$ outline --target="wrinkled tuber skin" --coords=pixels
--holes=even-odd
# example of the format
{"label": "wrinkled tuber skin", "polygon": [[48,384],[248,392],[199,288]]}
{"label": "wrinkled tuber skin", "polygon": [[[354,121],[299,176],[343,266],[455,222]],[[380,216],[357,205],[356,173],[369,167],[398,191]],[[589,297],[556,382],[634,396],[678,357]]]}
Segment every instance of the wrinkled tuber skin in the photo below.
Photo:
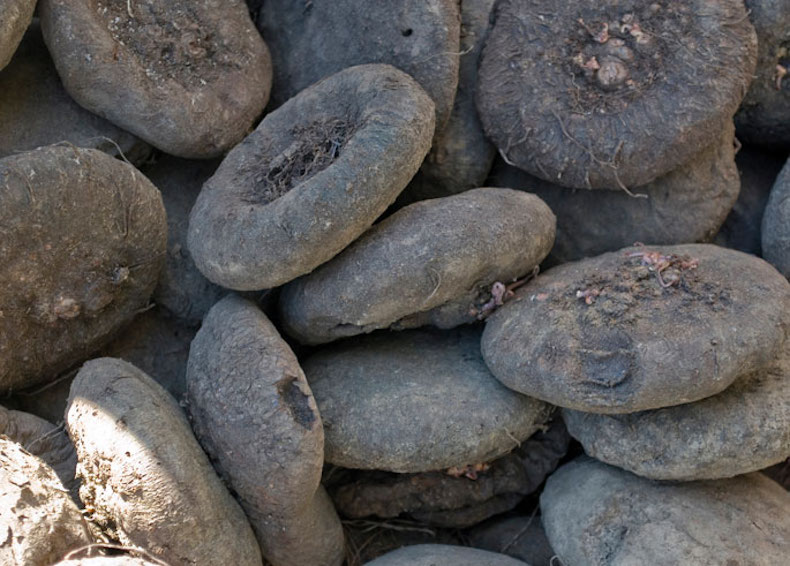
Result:
{"label": "wrinkled tuber skin", "polygon": [[366,0],[362,10],[357,0],[312,0],[307,4],[285,0],[266,0],[259,12],[258,26],[271,48],[274,70],[272,105],[276,107],[319,80],[351,66],[375,63],[392,65],[414,78],[435,103],[436,135],[443,130],[450,116],[458,82],[460,26],[459,2],[455,0]]}
{"label": "wrinkled tuber skin", "polygon": [[68,142],[80,147],[98,149],[116,157],[122,156],[136,165],[148,158],[153,150],[149,145],[98,116],[79,106],[65,91],[42,37],[39,23],[35,19],[28,29],[11,62],[0,74],[0,158],[54,143]]}
{"label": "wrinkled tuber skin", "polygon": [[53,469],[42,460],[26,451],[21,445],[0,434],[0,530],[3,534],[0,543],[0,562],[5,566],[49,566],[71,550],[91,543],[92,539],[81,513]]}
{"label": "wrinkled tuber skin", "polygon": [[153,295],[153,300],[184,324],[197,327],[208,311],[227,291],[207,280],[198,269],[190,255],[187,244],[187,236],[190,212],[205,181],[212,176],[219,164],[217,160],[206,161],[188,160],[163,155],[155,164],[143,170],[145,174],[160,191],[167,214],[168,230],[167,255],[162,275]]}
{"label": "wrinkled tuber skin", "polygon": [[425,544],[404,547],[388,553],[370,562],[365,566],[527,566],[525,563],[505,555],[468,547],[434,544]]}
{"label": "wrinkled tuber skin", "polygon": [[760,470],[790,457],[790,366],[790,340],[787,340],[781,355],[766,368],[738,378],[732,385],[719,394],[695,402],[655,410],[621,415],[601,415],[565,410],[563,416],[572,435],[582,443],[587,454],[607,463],[651,479],[684,481],[725,478]]}
{"label": "wrinkled tuber skin", "polygon": [[788,160],[775,182],[768,199],[763,218],[762,229],[762,245],[763,257],[772,264],[786,277],[790,280],[790,160]]}
{"label": "wrinkled tuber skin", "polygon": [[464,0],[461,4],[461,34],[459,80],[452,112],[444,129],[437,133],[432,148],[418,172],[398,199],[398,203],[407,204],[419,200],[446,196],[482,186],[491,167],[496,151],[495,147],[484,135],[475,104],[475,94],[477,83],[478,62],[489,25],[489,16],[495,0]]}
{"label": "wrinkled tuber skin", "polygon": [[538,431],[510,453],[493,461],[472,466],[468,470],[454,469],[416,474],[398,474],[387,472],[335,469],[330,476],[339,478],[331,484],[327,483],[327,488],[340,513],[346,517],[354,519],[372,516],[382,519],[390,519],[405,513],[421,522],[440,527],[457,528],[470,527],[496,514],[511,510],[527,495],[537,490],[567,452],[570,438],[561,419],[555,419],[545,432]]}
{"label": "wrinkled tuber skin", "polygon": [[687,162],[690,156],[717,139],[731,120],[750,84],[757,59],[757,38],[741,0],[670,0],[652,3],[639,0],[568,1],[556,3],[548,11],[544,0],[502,0],[495,5],[495,21],[483,50],[478,78],[477,104],[486,133],[509,163],[545,180],[571,188],[634,188],[649,182]]}
{"label": "wrinkled tuber skin", "polygon": [[543,524],[550,543],[563,564],[692,564],[702,566],[719,566],[727,564],[784,565],[790,550],[790,495],[777,484],[760,473],[747,474],[728,479],[688,482],[659,482],[646,479],[582,456],[563,466],[549,478],[540,500]]}
{"label": "wrinkled tuber skin", "polygon": [[89,517],[123,545],[140,547],[167,563],[178,564],[261,566],[260,548],[242,510],[223,484],[196,440],[182,410],[172,397],[151,378],[127,362],[111,358],[100,358],[85,363],[73,382],[66,415],[66,426],[78,454],[77,475],[82,481],[80,496],[90,513]]}
{"label": "wrinkled tuber skin", "polygon": [[236,290],[259,290],[278,286],[308,272],[333,257],[365,231],[384,212],[411,179],[429,149],[434,126],[432,100],[411,77],[389,65],[360,65],[339,72],[304,90],[264,118],[257,129],[227,155],[212,178],[206,182],[191,212],[188,239],[189,250],[199,270],[212,282]]}
{"label": "wrinkled tuber skin", "polygon": [[294,354],[266,317],[253,303],[236,296],[228,296],[210,310],[191,347],[187,375],[188,403],[196,435],[239,500],[255,531],[265,559],[275,566],[339,566],[343,559],[343,530],[333,506],[320,483],[323,462],[324,436],[321,418],[309,386]]}
{"label": "wrinkled tuber skin", "polygon": [[482,340],[482,353],[491,372],[508,387],[557,405],[587,412],[618,414],[689,403],[721,392],[739,377],[768,366],[780,353],[790,325],[790,285],[771,265],[751,255],[707,244],[689,244],[674,246],[633,247],[554,267],[519,289],[514,298],[488,318]]}
{"label": "wrinkled tuber skin", "polygon": [[347,468],[382,470],[403,473],[427,472],[491,461],[507,453],[548,422],[553,407],[503,387],[486,368],[479,350],[480,328],[462,327],[448,331],[414,330],[392,333],[379,333],[342,342],[317,352],[304,361],[303,367],[316,399],[325,427],[325,457],[327,462]]}
{"label": "wrinkled tuber skin", "polygon": [[546,202],[557,217],[557,234],[549,259],[556,263],[562,263],[617,250],[636,243],[669,245],[710,241],[721,226],[738,197],[740,186],[738,171],[734,162],[733,127],[730,123],[720,141],[703,150],[688,163],[632,192],[640,197],[635,198],[621,190],[591,191],[584,189],[568,189],[532,176],[519,169],[499,162],[493,169],[491,184],[523,190],[533,193]]}
{"label": "wrinkled tuber skin", "polygon": [[750,19],[756,30],[758,38],[758,60],[755,76],[739,110],[735,117],[738,137],[746,142],[786,149],[790,148],[790,4],[785,0],[745,0]]}
{"label": "wrinkled tuber skin", "polygon": [[62,426],[56,426],[47,421],[32,414],[0,407],[0,435],[4,435],[23,446],[27,451],[41,459],[51,467],[65,487],[70,491],[74,499],[78,500],[77,491],[79,483],[75,477],[76,459],[76,453],[72,444]]}
{"label": "wrinkled tuber skin", "polygon": [[452,196],[415,203],[399,211],[376,225],[339,255],[314,271],[288,285],[281,294],[280,309],[285,332],[304,343],[316,344],[384,328],[405,329],[428,325],[446,329],[478,320],[480,303],[489,298],[493,284],[509,284],[532,271],[547,255],[554,241],[555,216],[538,197],[509,189],[480,188]]}
{"label": "wrinkled tuber skin", "polygon": [[243,0],[194,0],[187,3],[156,0],[134,7],[135,3],[104,0],[41,0],[38,7],[44,38],[67,91],[83,107],[170,154],[187,158],[216,158],[241,141],[266,106],[271,86],[271,60],[267,47],[251,20]]}
{"label": "wrinkled tuber skin", "polygon": [[36,0],[0,0],[0,71],[4,68],[12,58],[26,30],[32,19],[36,5]]}
{"label": "wrinkled tuber skin", "polygon": [[167,235],[165,213],[159,191],[132,166],[94,149],[79,149],[73,146],[48,146],[36,150],[0,159],[0,391],[8,392],[50,380],[99,349],[148,302],[162,267]]}

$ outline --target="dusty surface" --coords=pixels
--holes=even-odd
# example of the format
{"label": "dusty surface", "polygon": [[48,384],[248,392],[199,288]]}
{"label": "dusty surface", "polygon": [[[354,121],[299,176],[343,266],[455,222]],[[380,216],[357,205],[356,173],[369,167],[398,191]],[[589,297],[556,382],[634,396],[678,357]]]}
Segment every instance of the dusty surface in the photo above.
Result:
{"label": "dusty surface", "polygon": [[790,517],[787,513],[790,497],[778,484],[760,474],[751,474],[724,480],[682,483],[655,482],[583,457],[564,466],[549,479],[541,499],[543,523],[552,546],[564,565],[586,564],[591,566],[645,564],[660,566],[686,563],[704,566],[720,566],[726,564],[772,565],[784,563],[790,551]]}
{"label": "dusty surface", "polygon": [[36,150],[0,159],[0,331],[0,390],[6,392],[50,380],[97,350],[139,311],[147,305],[163,263],[167,228],[160,192],[133,167],[96,150],[84,150],[71,146],[50,146]]}
{"label": "dusty surface", "polygon": [[417,474],[398,474],[387,472],[344,470],[335,468],[324,481],[340,513],[346,517],[355,519],[373,516],[383,519],[391,519],[404,513],[420,522],[441,527],[463,528],[472,526],[496,514],[512,509],[527,495],[537,490],[545,479],[555,468],[567,450],[570,438],[561,420],[557,419],[545,431],[538,431],[510,453],[495,460],[461,468]]}
{"label": "dusty surface", "polygon": [[211,309],[191,347],[187,377],[189,410],[197,437],[241,503],[256,533],[264,557],[275,566],[339,566],[343,556],[343,535],[340,521],[320,483],[323,462],[324,434],[321,418],[309,386],[295,356],[266,317],[253,303],[230,295]]}
{"label": "dusty surface", "polygon": [[651,479],[684,480],[724,478],[759,470],[790,457],[790,341],[778,359],[764,369],[737,379],[735,383],[717,395],[695,402],[657,410],[621,415],[598,415],[569,411],[562,412],[571,434],[584,444],[587,455]]}
{"label": "dusty surface", "polygon": [[101,0],[41,0],[39,10],[44,37],[67,92],[82,106],[170,154],[188,158],[217,157],[238,143],[247,133],[267,103],[271,84],[271,60],[266,46],[251,20],[243,0],[200,0],[186,3],[163,0],[136,0],[132,2]]}
{"label": "dusty surface", "polygon": [[261,557],[257,542],[242,510],[215,473],[208,459],[197,442],[181,409],[172,397],[152,379],[130,364],[113,358],[101,358],[85,363],[73,382],[66,417],[67,429],[77,451],[78,458],[77,475],[82,481],[80,497],[93,520],[112,538],[124,545],[138,545],[165,562],[177,564],[261,566]]}
{"label": "dusty surface", "polygon": [[492,373],[508,387],[561,406],[594,413],[624,413],[681,404],[711,396],[725,389],[737,378],[767,366],[779,355],[790,321],[790,285],[773,267],[756,257],[703,243],[678,246],[634,247],[553,268],[518,290],[517,297],[504,305],[488,319],[482,341],[482,352]]}
{"label": "dusty surface", "polygon": [[479,353],[479,329],[464,328],[446,332],[414,331],[379,334],[347,341],[321,351],[306,360],[303,367],[313,390],[325,427],[325,457],[327,462],[349,468],[388,470],[401,473],[431,471],[471,465],[492,460],[510,451],[540,428],[548,419],[551,409],[549,405],[518,394],[502,386],[487,370]]}
{"label": "dusty surface", "polygon": [[[204,186],[191,213],[188,240],[189,250],[200,271],[213,282],[237,290],[258,290],[279,286],[318,267],[356,239],[386,210],[416,171],[429,148],[433,129],[433,103],[414,80],[389,65],[362,65],[342,71],[310,87],[264,118],[258,128],[228,154],[213,177]],[[287,169],[274,173],[273,164]]]}
{"label": "dusty surface", "polygon": [[540,516],[534,514],[530,516],[521,516],[497,519],[479,526],[471,531],[470,538],[470,546],[508,555],[523,561],[532,566],[555,566],[557,562],[555,557],[553,564],[551,559],[556,555],[547,538],[541,522]]}
{"label": "dusty surface", "polygon": [[401,210],[375,226],[330,262],[286,287],[281,295],[280,308],[285,331],[304,343],[314,344],[388,327],[403,329],[429,324],[442,328],[450,328],[475,321],[482,305],[491,298],[492,284],[509,284],[532,271],[547,254],[553,243],[555,219],[548,207],[538,198],[507,189],[483,188],[448,197],[413,204]]}
{"label": "dusty surface", "polygon": [[39,24],[35,19],[28,29],[11,62],[0,74],[0,157],[60,142],[69,142],[81,147],[98,149],[116,157],[122,153],[132,164],[138,164],[148,157],[152,150],[149,145],[102,118],[82,108],[66,93],[42,38]]}
{"label": "dusty surface", "polygon": [[313,0],[307,1],[267,0],[259,11],[258,26],[271,49],[274,71],[272,98],[275,107],[321,79],[351,66],[373,63],[389,64],[405,72],[415,79],[435,103],[437,135],[443,129],[450,115],[458,81],[460,22],[459,8],[457,0],[366,0],[363,10],[356,0]]}
{"label": "dusty surface", "polygon": [[367,566],[524,566],[525,563],[507,556],[477,549],[457,546],[430,544],[404,547],[391,552],[368,563]]}
{"label": "dusty surface", "polygon": [[722,225],[739,194],[740,184],[738,172],[733,157],[733,128],[730,122],[720,141],[703,150],[688,163],[648,184],[633,190],[636,198],[615,187],[609,190],[568,189],[533,176],[517,168],[498,161],[491,175],[491,184],[528,191],[543,199],[557,216],[557,233],[550,257],[555,262],[573,261],[632,245],[636,242],[667,245],[710,241]]}
{"label": "dusty surface", "polygon": [[0,530],[3,534],[0,543],[0,563],[10,566],[49,566],[69,551],[92,542],[88,529],[78,509],[52,468],[4,435],[0,435]]}
{"label": "dusty surface", "polygon": [[735,112],[751,80],[757,58],[757,39],[741,0],[724,0],[713,3],[706,0],[652,2],[612,0],[601,2],[561,2],[548,11],[542,1],[505,0],[496,4],[494,24],[481,57],[477,101],[486,134],[512,164],[548,181],[572,188],[631,188],[647,183],[679,166],[702,147],[717,139]]}

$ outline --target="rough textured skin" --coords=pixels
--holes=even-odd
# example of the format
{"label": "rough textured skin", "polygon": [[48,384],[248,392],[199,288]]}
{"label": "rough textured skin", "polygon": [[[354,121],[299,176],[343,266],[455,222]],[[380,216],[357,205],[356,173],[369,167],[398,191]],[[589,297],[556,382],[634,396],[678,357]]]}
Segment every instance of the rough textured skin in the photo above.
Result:
{"label": "rough textured skin", "polygon": [[36,0],[0,0],[0,69],[4,68],[12,58],[26,30],[32,19],[36,4]]}
{"label": "rough textured skin", "polygon": [[[688,157],[717,139],[734,114],[749,85],[757,61],[757,39],[741,0],[671,0],[653,4],[638,0],[607,0],[599,2],[561,2],[548,9],[544,0],[501,0],[495,7],[495,22],[484,47],[479,72],[477,102],[485,132],[508,161],[533,175],[567,187],[605,189],[640,186],[688,162]],[[602,80],[604,69],[614,65],[626,74],[621,82]],[[601,66],[601,71],[585,70],[593,61]],[[661,6],[653,12],[650,5]],[[605,22],[609,26],[602,36]]]}
{"label": "rough textured skin", "polygon": [[784,564],[790,551],[790,496],[776,483],[760,474],[750,474],[730,479],[681,483],[655,482],[586,458],[580,458],[564,466],[549,478],[541,498],[542,520],[548,537],[563,565],[618,566],[645,564],[660,566],[691,564],[702,566],[742,565],[769,566]]}
{"label": "rough textured skin", "polygon": [[425,544],[405,547],[398,549],[367,563],[367,566],[525,566],[525,563],[507,556],[486,551],[466,547],[434,544]]}
{"label": "rough textured skin", "polygon": [[743,101],[741,108],[735,118],[739,137],[747,142],[790,148],[790,75],[784,75],[777,84],[777,65],[782,65],[786,70],[790,70],[790,4],[785,0],[744,0],[749,13],[749,18],[755,27],[759,41],[758,59],[755,77]]}
{"label": "rough textured skin", "polygon": [[399,474],[375,471],[346,471],[338,482],[326,486],[341,515],[352,519],[373,516],[383,519],[395,518],[405,512],[418,521],[441,527],[462,528],[473,526],[495,514],[511,510],[527,495],[537,490],[567,451],[570,438],[561,420],[556,419],[545,432],[539,431],[508,454],[491,462],[487,469],[478,471],[471,477],[452,475],[444,471],[415,474]]}
{"label": "rough textured skin", "polygon": [[0,434],[0,530],[3,534],[0,543],[0,562],[5,566],[48,566],[59,559],[68,551],[92,543],[91,537],[80,512],[53,470],[41,460],[28,452],[20,445]]}
{"label": "rough textured skin", "polygon": [[741,191],[735,204],[713,242],[719,245],[760,256],[762,252],[761,239],[761,226],[764,212],[771,189],[786,160],[786,155],[774,154],[745,145],[736,155],[736,162],[741,182]]}
{"label": "rough textured skin", "polygon": [[566,410],[562,413],[572,435],[582,443],[587,454],[604,462],[652,479],[675,480],[718,479],[760,470],[790,457],[790,339],[779,358],[768,367],[749,375],[738,378],[735,383],[717,395],[695,402],[657,410],[621,415],[597,415]]}
{"label": "rough textured skin", "polygon": [[475,103],[478,63],[489,24],[489,16],[495,0],[464,0],[461,4],[460,62],[458,86],[452,111],[446,125],[435,137],[433,146],[420,170],[401,196],[398,201],[406,203],[424,199],[446,196],[482,186],[491,167],[496,150],[492,143],[485,138]]}
{"label": "rough textured skin", "polygon": [[303,365],[323,419],[326,437],[325,456],[327,462],[347,468],[387,470],[400,473],[432,471],[489,461],[505,454],[531,435],[547,421],[551,410],[550,406],[502,387],[486,368],[479,352],[480,331],[474,327],[448,331],[408,331],[392,334],[386,333],[355,339],[314,354]]}
{"label": "rough textured skin", "polygon": [[274,70],[272,97],[273,105],[278,106],[301,91],[325,77],[351,66],[370,63],[390,64],[414,78],[435,102],[436,133],[441,132],[450,116],[458,82],[459,62],[460,14],[458,0],[366,0],[362,10],[357,0],[312,0],[308,3],[289,0],[266,0],[259,13],[258,26],[271,48]]}
{"label": "rough textured skin", "polygon": [[634,198],[621,190],[595,191],[584,189],[567,189],[532,176],[521,170],[498,161],[492,173],[490,184],[524,190],[535,194],[547,203],[557,217],[557,234],[550,256],[554,262],[563,263],[623,248],[637,242],[666,245],[710,241],[719,229],[736,201],[740,187],[738,172],[733,158],[733,128],[730,124],[722,141],[706,149],[687,164],[632,192],[648,198]]}
{"label": "rough textured skin", "polygon": [[64,146],[49,147],[0,159],[0,391],[7,391],[49,380],[98,349],[141,308],[145,306],[156,283],[164,258],[167,227],[161,197],[157,189],[133,167],[96,150]]}
{"label": "rough textured skin", "polygon": [[80,496],[86,507],[93,510],[89,517],[122,544],[139,546],[169,564],[218,566],[237,565],[261,566],[260,550],[244,514],[215,473],[192,433],[190,426],[175,400],[152,379],[130,364],[113,358],[100,358],[85,363],[73,382],[66,417],[67,428],[78,454],[77,476],[82,480]]}
{"label": "rough textured skin", "polygon": [[477,308],[491,298],[491,287],[496,281],[507,283],[529,273],[548,253],[554,241],[555,218],[548,207],[537,197],[508,189],[481,188],[444,198],[415,203],[399,211],[376,225],[339,255],[310,274],[286,286],[281,294],[280,307],[285,331],[304,343],[315,344],[389,327],[401,329],[431,324],[441,328],[450,328],[476,320]]}
{"label": "rough textured skin", "polygon": [[343,534],[340,521],[320,482],[323,463],[324,434],[321,419],[309,386],[294,354],[265,315],[252,303],[235,296],[228,296],[211,309],[191,346],[187,377],[189,409],[196,434],[218,470],[237,496],[255,531],[264,557],[275,566],[339,566],[343,558]]}
{"label": "rough textured skin", "polygon": [[0,434],[21,445],[25,449],[45,462],[57,475],[62,484],[70,491],[76,500],[78,484],[75,477],[75,471],[77,459],[75,450],[62,426],[56,426],[47,421],[32,414],[0,407]]}
{"label": "rough textured skin", "polygon": [[539,517],[532,515],[505,518],[486,523],[472,530],[470,534],[470,545],[477,548],[509,555],[523,561],[532,566],[554,566],[557,561],[552,564],[552,557],[556,556],[547,538]]}
{"label": "rough textured skin", "polygon": [[143,371],[168,391],[176,400],[181,401],[186,391],[186,371],[191,342],[195,336],[196,329],[181,324],[157,309],[153,309],[140,315],[100,352],[101,357],[111,357],[123,359]]}
{"label": "rough textured skin", "polygon": [[[365,231],[394,200],[415,173],[428,150],[433,132],[433,103],[414,80],[389,65],[361,65],[340,72],[307,89],[264,118],[256,130],[228,154],[213,177],[206,182],[191,213],[188,239],[189,249],[199,269],[210,281],[237,290],[257,290],[278,286],[308,272],[333,257]],[[314,165],[318,152],[331,142],[331,160],[329,165],[299,176],[298,164]],[[336,140],[318,128],[330,124],[341,126],[347,139]],[[291,167],[295,169],[284,177],[285,186],[273,185],[272,177]]]}
{"label": "rough textured skin", "polygon": [[788,160],[777,179],[771,191],[764,213],[762,227],[762,245],[763,257],[772,264],[786,277],[790,278],[790,160]]}
{"label": "rough textured skin", "polygon": [[[594,413],[626,413],[686,403],[717,394],[741,376],[767,366],[779,355],[790,323],[790,284],[767,263],[748,254],[704,244],[678,246],[634,247],[553,268],[518,290],[517,297],[489,317],[482,340],[482,351],[489,369],[502,383],[518,391],[561,406]],[[674,257],[673,265],[663,270],[662,278],[636,254],[653,253]],[[698,267],[683,267],[683,262],[698,262]],[[675,283],[663,289],[660,281]]]}
{"label": "rough textured skin", "polygon": [[237,144],[246,134],[267,103],[271,82],[271,60],[266,46],[251,21],[243,0],[199,0],[186,3],[163,0],[124,3],[107,0],[40,0],[39,9],[44,37],[67,92],[82,106],[170,154],[188,158],[216,157]]}
{"label": "rough textured skin", "polygon": [[59,142],[69,142],[81,147],[98,149],[114,156],[122,154],[135,165],[148,157],[152,148],[134,136],[118,128],[109,122],[79,106],[65,91],[42,38],[38,20],[33,20],[9,65],[0,74],[0,157]]}
{"label": "rough textured skin", "polygon": [[58,562],[55,566],[161,566],[161,562],[154,562],[141,558],[129,556],[114,556],[110,557],[104,556],[86,558],[75,558]]}
{"label": "rough textured skin", "polygon": [[167,254],[164,270],[153,296],[155,302],[185,324],[198,326],[208,311],[227,291],[207,280],[196,267],[189,253],[187,242],[189,215],[203,184],[215,171],[220,162],[186,160],[164,155],[155,164],[144,170],[149,179],[160,189],[167,214],[168,232]]}

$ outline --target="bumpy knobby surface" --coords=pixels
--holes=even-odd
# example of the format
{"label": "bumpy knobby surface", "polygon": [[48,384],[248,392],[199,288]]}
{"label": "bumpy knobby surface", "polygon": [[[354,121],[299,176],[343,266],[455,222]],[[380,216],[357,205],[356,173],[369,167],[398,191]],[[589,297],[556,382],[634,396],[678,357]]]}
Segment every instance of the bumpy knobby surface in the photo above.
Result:
{"label": "bumpy knobby surface", "polygon": [[736,161],[741,182],[741,189],[737,200],[713,242],[719,245],[750,253],[758,256],[762,256],[761,235],[761,228],[764,212],[771,189],[786,160],[786,155],[770,153],[754,146],[745,146],[736,154]]}
{"label": "bumpy knobby surface", "polygon": [[759,39],[758,60],[755,77],[735,118],[739,137],[751,143],[767,144],[785,148],[790,147],[790,4],[785,0],[745,0],[750,19],[754,25]]}
{"label": "bumpy knobby surface", "polygon": [[324,435],[321,418],[309,386],[294,354],[265,315],[252,303],[234,295],[222,300],[210,310],[191,347],[187,378],[189,409],[197,436],[240,501],[257,535],[264,557],[275,566],[339,566],[343,558],[343,534],[339,519],[320,484],[323,461]]}
{"label": "bumpy knobby surface", "polygon": [[718,231],[738,197],[740,185],[739,176],[733,157],[733,129],[731,123],[721,141],[706,149],[685,165],[632,192],[648,198],[634,198],[621,190],[591,191],[584,189],[567,189],[533,176],[517,168],[500,163],[493,170],[491,184],[524,190],[535,194],[546,202],[557,217],[557,232],[551,258],[560,263],[619,249],[637,242],[666,245],[709,241]]}
{"label": "bumpy knobby surface", "polygon": [[364,337],[336,345],[308,358],[303,366],[314,393],[325,427],[325,457],[327,462],[343,467],[408,472],[431,471],[486,462],[509,452],[548,420],[551,406],[506,389],[487,371],[479,352],[479,329],[465,328],[446,332],[413,331]]}
{"label": "bumpy knobby surface", "polygon": [[[472,530],[470,534],[470,546],[508,555],[521,560],[532,566],[553,566],[552,557],[556,556],[547,538],[539,516],[532,515],[528,516],[507,517],[487,522]],[[554,558],[554,565],[558,561]]]}
{"label": "bumpy knobby surface", "polygon": [[489,317],[482,341],[482,352],[492,373],[508,387],[561,406],[594,413],[625,413],[687,403],[719,393],[737,378],[766,366],[778,356],[790,323],[790,285],[772,266],[753,256],[703,243],[677,246],[634,247],[555,267],[520,289],[515,298]]}
{"label": "bumpy knobby surface", "polygon": [[271,63],[268,49],[251,21],[244,0],[199,0],[188,2],[154,0],[126,2],[111,0],[40,0],[39,9],[44,37],[66,89],[79,104],[168,153],[184,157],[204,158],[219,156],[240,141],[262,111],[268,99],[271,82]]}
{"label": "bumpy knobby surface", "polygon": [[587,454],[605,462],[653,479],[687,480],[724,478],[759,470],[790,458],[790,340],[783,352],[776,361],[764,369],[737,379],[735,383],[717,395],[695,402],[657,410],[621,415],[598,415],[565,410],[563,414],[572,435],[583,443]]}
{"label": "bumpy knobby surface", "polygon": [[281,296],[280,308],[285,331],[305,343],[319,343],[389,327],[404,329],[430,324],[443,328],[449,328],[476,320],[480,306],[490,299],[494,282],[509,283],[529,273],[548,253],[554,241],[555,218],[548,207],[538,198],[514,190],[483,188],[448,197],[416,203],[404,208],[372,228],[338,256],[308,275],[286,286]]}
{"label": "bumpy knobby surface", "polygon": [[0,563],[9,566],[49,566],[69,551],[93,542],[80,512],[53,470],[40,459],[27,452],[22,446],[0,434],[0,533]]}
{"label": "bumpy knobby surface", "polygon": [[408,546],[398,549],[367,563],[367,566],[526,566],[523,562],[504,555],[467,547],[436,544]]}
{"label": "bumpy knobby surface", "polygon": [[36,5],[36,0],[0,0],[0,70],[4,68],[10,61],[23,37],[26,30],[32,19]]}
{"label": "bumpy knobby surface", "polygon": [[96,150],[83,150],[63,144],[0,159],[0,390],[16,389],[50,379],[98,349],[141,308],[145,307],[156,283],[164,258],[167,227],[161,197],[157,189],[133,167]]}
{"label": "bumpy knobby surface", "polygon": [[258,25],[271,48],[274,71],[272,97],[275,107],[321,79],[351,66],[370,63],[390,64],[412,76],[425,90],[435,103],[437,134],[442,130],[450,115],[458,82],[460,21],[458,2],[454,0],[366,0],[363,10],[357,0],[312,0],[308,2],[294,2],[290,0],[267,0],[259,12]]}
{"label": "bumpy knobby surface", "polygon": [[75,478],[76,458],[76,452],[63,427],[54,425],[47,421],[32,414],[0,407],[0,434],[21,445],[25,449],[42,460],[53,469],[64,486],[73,494],[76,500],[78,483]]}
{"label": "bumpy knobby surface", "polygon": [[175,400],[152,379],[130,364],[113,358],[99,358],[86,363],[73,381],[66,416],[67,429],[78,453],[77,475],[82,481],[80,496],[87,509],[91,510],[89,516],[111,536],[125,545],[139,546],[167,563],[182,564],[258,566],[262,563],[258,544],[242,510],[226,489],[193,435],[188,422]]}
{"label": "bumpy knobby surface", "polygon": [[361,518],[371,516],[387,519],[406,513],[421,522],[441,527],[456,528],[470,527],[496,514],[511,510],[527,495],[535,491],[555,468],[567,450],[570,438],[561,420],[556,419],[545,432],[539,431],[522,443],[510,453],[491,462],[480,463],[472,466],[418,474],[400,474],[376,471],[341,471],[336,469],[328,474],[331,478],[339,474],[339,479],[327,487],[340,513],[349,518]]}
{"label": "bumpy knobby surface", "polygon": [[764,213],[762,227],[762,245],[763,257],[777,268],[786,277],[790,278],[790,160],[787,161],[772,189]]}
{"label": "bumpy knobby surface", "polygon": [[168,238],[166,262],[158,285],[153,294],[154,301],[168,311],[176,318],[188,325],[198,326],[210,308],[225,294],[225,290],[207,280],[197,268],[188,251],[187,242],[189,215],[204,182],[213,175],[219,163],[215,161],[186,160],[163,155],[157,163],[144,171],[153,184],[160,189],[167,214]]}
{"label": "bumpy knobby surface", "polygon": [[495,0],[465,0],[461,5],[460,63],[458,85],[452,111],[445,127],[437,133],[433,145],[420,170],[401,196],[398,202],[412,202],[428,198],[441,197],[482,186],[491,167],[496,150],[492,143],[485,137],[475,103],[478,63],[489,24],[489,16]]}
{"label": "bumpy knobby surface", "polygon": [[258,128],[228,154],[213,177],[206,182],[191,213],[188,239],[189,249],[199,269],[211,281],[236,290],[257,290],[278,286],[308,272],[333,257],[365,231],[397,197],[415,173],[428,150],[434,126],[432,101],[412,78],[388,65],[363,65],[341,71],[307,89],[264,118]]}
{"label": "bumpy knobby surface", "polygon": [[146,158],[152,150],[150,146],[104,119],[80,107],[65,91],[42,38],[39,23],[35,20],[28,29],[11,62],[0,74],[0,158],[42,146],[67,141],[81,147],[98,149],[115,156],[122,154],[133,163],[138,163]]}
{"label": "bumpy knobby surface", "polygon": [[757,40],[741,0],[708,0],[645,2],[641,0],[563,1],[548,9],[542,0],[503,0],[496,4],[495,22],[484,48],[480,66],[477,101],[485,131],[508,161],[536,176],[571,188],[637,187],[669,172],[720,135],[726,123],[731,120],[750,82],[757,60]]}
{"label": "bumpy knobby surface", "polygon": [[790,495],[774,482],[760,474],[751,474],[724,480],[672,483],[652,481],[583,457],[564,466],[549,478],[541,498],[542,519],[548,537],[563,565],[620,566],[639,564],[663,565],[692,564],[703,566],[740,565],[776,565],[785,563],[790,550]]}

